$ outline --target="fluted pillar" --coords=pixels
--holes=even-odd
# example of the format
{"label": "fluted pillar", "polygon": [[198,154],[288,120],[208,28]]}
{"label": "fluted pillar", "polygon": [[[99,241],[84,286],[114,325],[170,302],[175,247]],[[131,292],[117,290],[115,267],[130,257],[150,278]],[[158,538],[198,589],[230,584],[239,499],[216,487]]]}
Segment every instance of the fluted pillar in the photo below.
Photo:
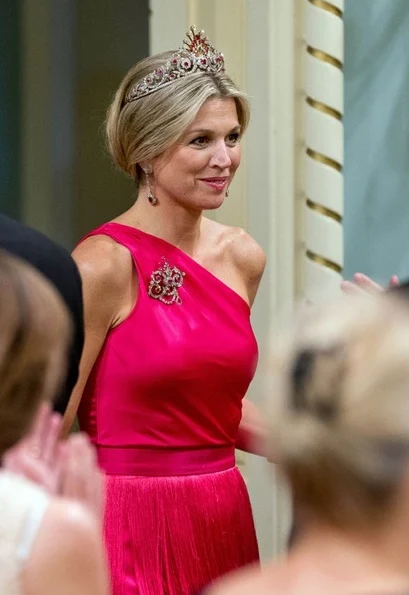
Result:
{"label": "fluted pillar", "polygon": [[343,148],[343,69],[344,41],[343,20],[344,0],[304,0],[304,89],[305,93],[304,118],[304,201],[303,293],[307,300],[315,303],[339,293],[339,289],[343,267],[343,230],[342,226],[343,206],[343,165],[344,161]]}

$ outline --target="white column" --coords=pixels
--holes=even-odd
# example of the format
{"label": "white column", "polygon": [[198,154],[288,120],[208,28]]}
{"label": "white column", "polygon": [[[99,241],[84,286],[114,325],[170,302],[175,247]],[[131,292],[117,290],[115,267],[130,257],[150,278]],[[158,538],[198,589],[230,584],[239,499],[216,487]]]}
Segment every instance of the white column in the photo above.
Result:
{"label": "white column", "polygon": [[[258,373],[252,385],[251,394],[253,400],[263,407],[274,395],[266,394],[264,372],[268,366],[269,343],[275,332],[290,315],[293,307],[297,279],[296,260],[296,247],[299,240],[295,217],[296,197],[300,194],[301,184],[299,177],[301,149],[301,110],[300,91],[301,27],[302,3],[298,0],[248,0],[246,88],[252,103],[252,119],[247,140],[247,192],[248,230],[265,249],[267,256],[267,267],[253,311],[252,318],[259,342],[261,359]],[[259,457],[249,457],[246,470],[263,558],[279,554],[285,546],[291,517],[291,507],[287,491],[277,469]]]}
{"label": "white column", "polygon": [[304,138],[305,142],[304,153],[303,226],[304,243],[302,253],[302,292],[308,301],[315,303],[338,294],[343,266],[343,231],[342,226],[343,204],[343,110],[343,47],[344,43],[343,24],[344,0],[304,0]]}

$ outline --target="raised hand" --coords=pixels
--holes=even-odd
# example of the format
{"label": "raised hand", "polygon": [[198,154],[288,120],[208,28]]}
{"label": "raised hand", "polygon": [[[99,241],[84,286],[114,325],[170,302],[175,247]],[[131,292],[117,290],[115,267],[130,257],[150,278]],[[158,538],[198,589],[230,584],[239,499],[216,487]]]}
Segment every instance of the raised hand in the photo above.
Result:
{"label": "raised hand", "polygon": [[[375,294],[383,291],[386,289],[374,281],[369,277],[361,273],[356,273],[351,281],[346,280],[341,283],[341,288],[345,293],[350,294],[363,293],[361,292]],[[400,285],[399,278],[395,275],[390,278],[389,284],[389,288],[396,287]]]}
{"label": "raised hand", "polygon": [[94,448],[85,434],[76,433],[61,441],[60,434],[62,419],[60,415],[52,412],[49,404],[42,404],[35,419],[34,423],[28,435],[13,447],[6,452],[2,459],[2,469],[21,475],[39,485],[49,493],[55,495],[71,499],[81,503],[101,522],[103,511],[103,477],[98,467]]}
{"label": "raised hand", "polygon": [[7,470],[23,476],[40,485],[49,493],[56,494],[58,490],[61,465],[59,436],[62,420],[60,415],[52,412],[50,406],[45,403],[41,405],[29,434],[5,453],[2,459],[2,467]]}
{"label": "raised hand", "polygon": [[102,521],[104,500],[103,495],[103,476],[98,467],[94,448],[85,434],[78,433],[70,435],[64,444],[61,454],[60,477],[60,481],[59,492],[61,496],[75,500],[81,503],[100,521]]}

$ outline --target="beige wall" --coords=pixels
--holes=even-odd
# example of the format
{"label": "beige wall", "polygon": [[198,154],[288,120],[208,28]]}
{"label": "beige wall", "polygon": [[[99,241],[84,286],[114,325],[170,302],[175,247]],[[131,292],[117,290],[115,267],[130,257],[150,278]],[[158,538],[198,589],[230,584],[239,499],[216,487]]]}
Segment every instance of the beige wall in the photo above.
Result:
{"label": "beige wall", "polygon": [[128,69],[149,51],[148,34],[148,0],[121,0],[120,6],[110,0],[71,0],[43,0],[39,2],[24,0],[22,12],[23,49],[22,54],[22,158],[21,163],[23,219],[70,248],[83,234],[127,208],[134,199],[134,184],[111,166],[104,145],[103,126],[106,110],[120,81]]}
{"label": "beige wall", "polygon": [[81,7],[78,20],[78,70],[76,104],[77,142],[77,184],[76,201],[74,209],[74,235],[79,237],[97,225],[110,219],[129,208],[135,199],[135,189],[133,181],[112,166],[104,145],[104,135],[103,126],[107,108],[122,78],[132,65],[148,53],[148,3],[132,0],[122,0],[118,3],[107,0],[80,0]]}

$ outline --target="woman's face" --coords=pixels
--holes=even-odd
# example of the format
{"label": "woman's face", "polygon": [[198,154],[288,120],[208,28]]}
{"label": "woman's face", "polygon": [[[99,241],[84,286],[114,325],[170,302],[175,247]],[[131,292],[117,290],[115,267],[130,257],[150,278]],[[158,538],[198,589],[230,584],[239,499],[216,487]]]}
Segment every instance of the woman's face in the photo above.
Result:
{"label": "woman's face", "polygon": [[153,161],[153,190],[159,201],[166,199],[196,210],[217,209],[223,202],[228,188],[240,163],[241,156],[240,139],[240,129],[235,101],[231,98],[210,98],[203,104],[194,121],[185,132],[179,143]]}

